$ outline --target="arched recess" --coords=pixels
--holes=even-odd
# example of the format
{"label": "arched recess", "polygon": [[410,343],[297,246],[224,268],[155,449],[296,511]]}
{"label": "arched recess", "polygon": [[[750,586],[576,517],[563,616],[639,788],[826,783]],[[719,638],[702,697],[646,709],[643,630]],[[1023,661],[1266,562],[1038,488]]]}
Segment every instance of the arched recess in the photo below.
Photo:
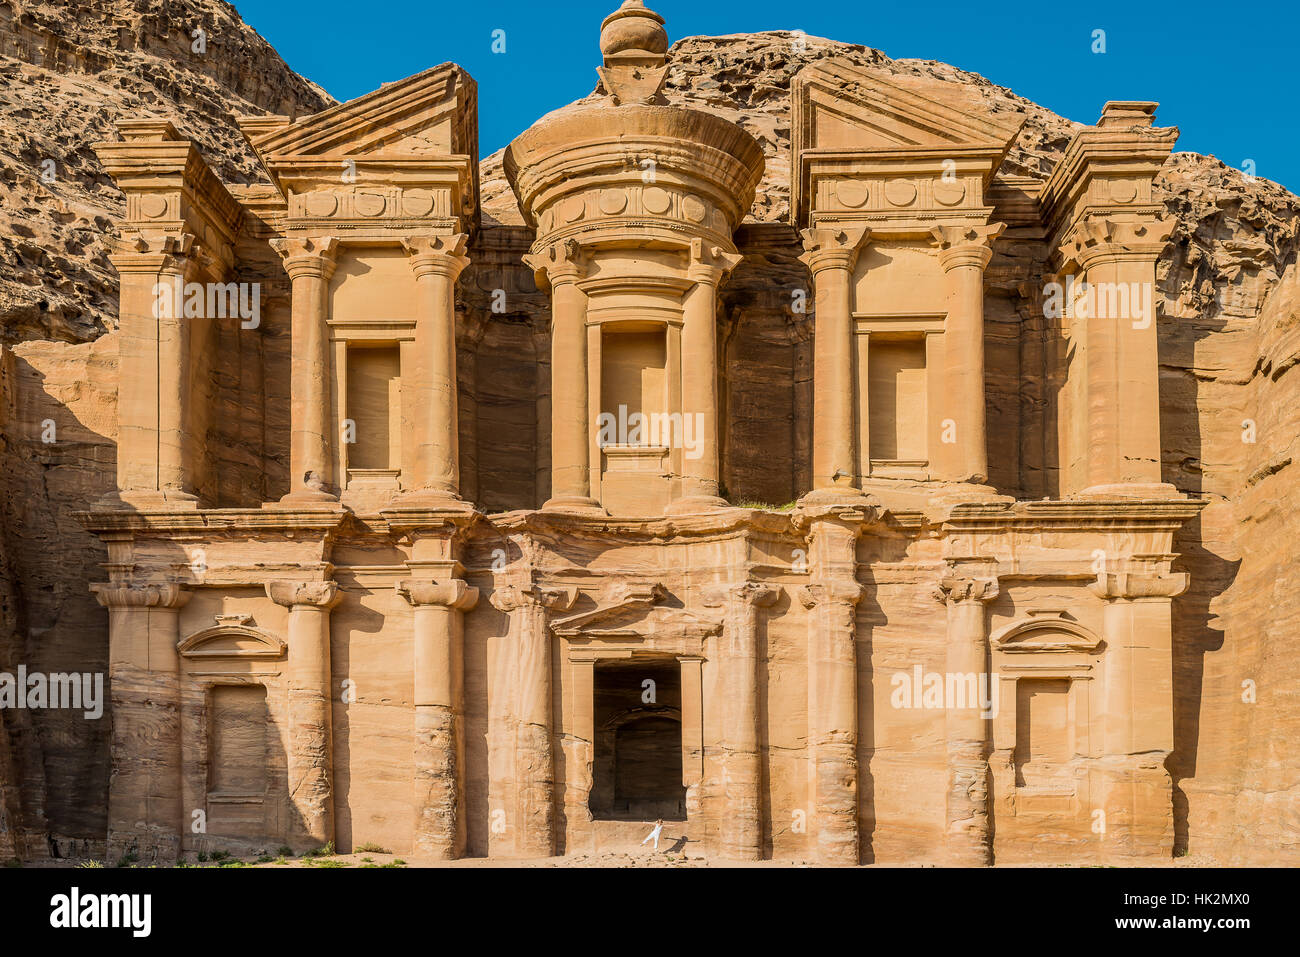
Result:
{"label": "arched recess", "polygon": [[255,626],[246,615],[220,615],[213,626],[191,633],[176,643],[180,659],[183,709],[182,780],[184,806],[192,813],[202,812],[204,828],[187,836],[186,850],[239,849],[284,840],[284,792],[276,783],[283,780],[286,758],[277,728],[287,717],[282,671],[289,646],[278,636]]}
{"label": "arched recess", "polygon": [[1009,623],[990,636],[990,654],[997,692],[994,702],[992,766],[995,792],[1008,798],[1013,816],[1023,813],[1080,813],[1089,806],[1088,780],[1081,763],[1099,756],[1102,743],[1100,665],[1106,642],[1083,623],[1058,613],[1037,614]]}

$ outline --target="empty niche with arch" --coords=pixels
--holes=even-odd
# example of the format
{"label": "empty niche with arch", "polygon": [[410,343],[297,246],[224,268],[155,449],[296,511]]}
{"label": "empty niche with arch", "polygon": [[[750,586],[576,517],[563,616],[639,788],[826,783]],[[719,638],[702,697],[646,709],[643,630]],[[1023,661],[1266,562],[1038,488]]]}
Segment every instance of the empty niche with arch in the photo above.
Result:
{"label": "empty niche with arch", "polygon": [[1086,775],[1080,761],[1099,756],[1101,743],[1099,666],[1104,643],[1092,630],[1060,612],[1039,610],[994,632],[990,639],[991,660],[998,690],[993,719],[995,770],[1000,788],[1014,789],[1018,811],[1069,812],[1083,796]]}
{"label": "empty niche with arch", "polygon": [[178,645],[190,694],[200,695],[203,703],[202,719],[193,732],[199,736],[187,753],[202,756],[203,766],[195,769],[195,786],[202,787],[206,808],[206,833],[212,837],[259,841],[271,836],[275,802],[269,802],[276,741],[267,681],[276,681],[287,646],[280,638],[251,625],[245,615],[218,615],[216,625],[186,637]]}

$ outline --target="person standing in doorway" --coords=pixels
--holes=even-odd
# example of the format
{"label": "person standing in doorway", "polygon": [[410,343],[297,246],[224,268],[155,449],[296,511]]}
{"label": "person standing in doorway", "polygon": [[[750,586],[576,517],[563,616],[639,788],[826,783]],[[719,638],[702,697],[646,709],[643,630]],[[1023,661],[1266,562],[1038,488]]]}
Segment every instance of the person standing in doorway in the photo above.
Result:
{"label": "person standing in doorway", "polygon": [[654,851],[658,850],[659,839],[663,829],[664,823],[662,819],[657,819],[654,828],[646,838],[641,843],[641,847],[652,840],[654,841]]}

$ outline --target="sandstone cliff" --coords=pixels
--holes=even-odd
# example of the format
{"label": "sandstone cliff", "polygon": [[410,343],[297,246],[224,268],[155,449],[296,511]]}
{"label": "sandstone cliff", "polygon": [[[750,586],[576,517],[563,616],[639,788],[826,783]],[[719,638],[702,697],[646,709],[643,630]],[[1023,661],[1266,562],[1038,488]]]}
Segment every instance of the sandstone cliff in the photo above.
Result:
{"label": "sandstone cliff", "polygon": [[[51,670],[103,668],[107,646],[104,614],[85,592],[104,556],[69,513],[113,484],[115,400],[115,279],[104,255],[121,202],[87,145],[112,135],[111,119],[146,112],[166,116],[197,142],[219,175],[231,182],[251,182],[253,163],[229,119],[234,112],[312,112],[329,102],[218,0],[38,4],[0,0],[0,176],[0,331],[4,401],[0,405],[0,670],[22,663]],[[1210,157],[1175,154],[1158,182],[1177,227],[1162,274],[1161,361],[1165,479],[1211,503],[1179,543],[1193,589],[1178,600],[1174,774],[1180,851],[1227,863],[1293,861],[1300,831],[1300,761],[1287,743],[1300,730],[1299,669],[1287,646],[1300,621],[1294,553],[1300,423],[1300,281],[1296,266],[1300,198],[1269,181],[1249,180]],[[1077,125],[975,75],[932,61],[896,60],[864,47],[776,33],[684,40],[674,47],[667,95],[728,116],[745,126],[765,149],[768,169],[750,217],[757,224],[788,220],[789,81],[806,62],[835,54],[890,73],[931,76],[973,91],[992,111],[1019,113],[1027,122],[1000,175],[1046,179]],[[72,853],[103,835],[107,729],[53,717],[0,715],[0,854]],[[482,163],[484,226],[522,222],[496,154]],[[740,270],[733,296],[760,296],[771,271]],[[209,54],[193,55],[191,33],[205,29]],[[1015,396],[1015,370],[990,370]],[[803,268],[784,255],[767,266],[792,272]],[[41,182],[42,160],[54,159],[55,182]],[[53,420],[58,440],[42,442],[44,423]]]}

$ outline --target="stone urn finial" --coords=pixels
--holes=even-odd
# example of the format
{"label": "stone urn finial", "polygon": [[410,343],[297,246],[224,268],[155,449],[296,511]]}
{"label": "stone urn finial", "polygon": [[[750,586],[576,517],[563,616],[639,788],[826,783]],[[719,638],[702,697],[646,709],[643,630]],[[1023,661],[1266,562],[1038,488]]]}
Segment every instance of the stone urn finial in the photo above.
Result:
{"label": "stone urn finial", "polygon": [[661,101],[660,92],[667,74],[667,52],[669,45],[663,17],[645,7],[643,0],[627,0],[602,22],[600,45],[604,63],[598,70],[605,93],[617,104],[634,103],[646,104]]}

